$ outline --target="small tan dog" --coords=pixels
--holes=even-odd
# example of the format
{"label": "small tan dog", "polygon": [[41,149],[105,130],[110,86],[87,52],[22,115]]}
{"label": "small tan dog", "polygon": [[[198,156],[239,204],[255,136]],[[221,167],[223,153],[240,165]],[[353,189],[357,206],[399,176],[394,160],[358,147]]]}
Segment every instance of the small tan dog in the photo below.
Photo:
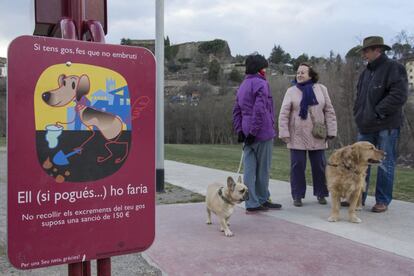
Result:
{"label": "small tan dog", "polygon": [[233,212],[235,204],[240,203],[248,199],[248,188],[243,184],[240,175],[236,183],[231,176],[227,178],[227,187],[224,187],[221,183],[216,183],[210,184],[207,188],[206,200],[207,220],[206,224],[212,224],[211,219],[211,212],[215,213],[219,219],[221,227],[221,231],[228,237],[233,236],[233,234],[229,228],[229,219]]}
{"label": "small tan dog", "polygon": [[332,204],[331,214],[327,221],[334,222],[339,221],[339,213],[341,197],[346,199],[349,204],[348,214],[350,222],[356,223],[360,223],[361,219],[357,217],[355,211],[358,204],[360,207],[362,193],[365,189],[365,181],[368,165],[373,164],[379,164],[385,157],[384,151],[378,149],[371,143],[363,141],[339,149],[333,152],[328,161],[326,172],[327,185],[328,189],[331,194]]}

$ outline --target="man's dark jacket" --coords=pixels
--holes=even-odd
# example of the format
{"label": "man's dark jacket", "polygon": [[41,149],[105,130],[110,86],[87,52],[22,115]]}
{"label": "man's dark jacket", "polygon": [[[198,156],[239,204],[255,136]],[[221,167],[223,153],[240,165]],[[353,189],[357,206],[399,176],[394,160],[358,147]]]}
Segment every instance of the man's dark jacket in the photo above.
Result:
{"label": "man's dark jacket", "polygon": [[402,108],[407,99],[408,87],[407,73],[405,68],[402,64],[390,59],[384,54],[383,54],[367,65],[367,67],[361,74],[357,86],[357,95],[354,107],[354,116],[358,129],[360,133],[372,133],[387,129],[399,128],[402,123]]}

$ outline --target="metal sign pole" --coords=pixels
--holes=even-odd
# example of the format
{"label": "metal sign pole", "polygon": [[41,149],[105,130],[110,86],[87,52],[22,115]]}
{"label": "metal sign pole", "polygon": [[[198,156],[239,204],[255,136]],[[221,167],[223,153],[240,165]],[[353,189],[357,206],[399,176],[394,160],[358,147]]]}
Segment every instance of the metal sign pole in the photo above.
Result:
{"label": "metal sign pole", "polygon": [[100,276],[110,276],[111,274],[111,262],[110,258],[105,258],[103,259],[98,259],[97,262],[97,274]]}
{"label": "metal sign pole", "polygon": [[[69,13],[69,17],[72,18],[75,24],[76,40],[82,40],[83,28],[85,17],[85,0],[73,0],[69,2],[70,7],[68,11]],[[82,276],[90,276],[91,272],[90,261],[86,261],[78,263],[68,265],[68,276],[77,276],[80,271]],[[61,33],[67,33],[63,29]]]}
{"label": "metal sign pole", "polygon": [[155,44],[156,66],[156,93],[157,97],[156,106],[156,121],[157,131],[156,135],[157,139],[156,152],[157,152],[156,161],[156,192],[164,192],[164,0],[156,0],[156,39]]}
{"label": "metal sign pole", "polygon": [[72,264],[68,264],[68,275],[73,276],[82,276],[83,274],[83,267],[82,263],[70,263]]}

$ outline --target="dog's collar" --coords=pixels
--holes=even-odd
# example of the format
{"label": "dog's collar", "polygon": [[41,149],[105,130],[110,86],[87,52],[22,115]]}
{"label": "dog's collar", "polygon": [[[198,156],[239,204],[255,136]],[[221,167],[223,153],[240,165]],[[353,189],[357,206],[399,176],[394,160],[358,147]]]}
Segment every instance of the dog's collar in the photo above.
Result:
{"label": "dog's collar", "polygon": [[222,200],[228,204],[235,205],[223,195],[223,188],[225,187],[221,187],[218,191],[218,194]]}
{"label": "dog's collar", "polygon": [[330,166],[337,167],[340,165],[336,164],[333,164],[328,162],[327,165]]}
{"label": "dog's collar", "polygon": [[[328,166],[339,167],[340,165],[341,164],[333,164],[328,162],[327,164]],[[342,166],[348,170],[351,170],[351,167],[349,167],[344,164],[342,164]]]}
{"label": "dog's collar", "polygon": [[[337,164],[333,164],[328,162],[327,165],[330,166],[334,167],[338,167],[341,165]],[[342,168],[343,167],[348,170],[351,170],[352,168],[347,166],[344,164],[342,164]],[[355,169],[355,170],[352,171],[357,174],[358,174],[362,173],[361,172]]]}

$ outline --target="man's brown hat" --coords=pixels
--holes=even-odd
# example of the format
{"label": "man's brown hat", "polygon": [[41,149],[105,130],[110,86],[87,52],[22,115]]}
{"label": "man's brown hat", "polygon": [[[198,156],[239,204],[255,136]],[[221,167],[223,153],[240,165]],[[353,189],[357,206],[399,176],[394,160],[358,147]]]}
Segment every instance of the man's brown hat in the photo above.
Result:
{"label": "man's brown hat", "polygon": [[386,50],[391,50],[391,47],[387,46],[389,45],[384,44],[384,41],[382,37],[378,36],[369,36],[371,37],[367,37],[363,40],[363,44],[362,47],[357,51],[361,51],[365,49],[370,47],[377,46],[384,48]]}

